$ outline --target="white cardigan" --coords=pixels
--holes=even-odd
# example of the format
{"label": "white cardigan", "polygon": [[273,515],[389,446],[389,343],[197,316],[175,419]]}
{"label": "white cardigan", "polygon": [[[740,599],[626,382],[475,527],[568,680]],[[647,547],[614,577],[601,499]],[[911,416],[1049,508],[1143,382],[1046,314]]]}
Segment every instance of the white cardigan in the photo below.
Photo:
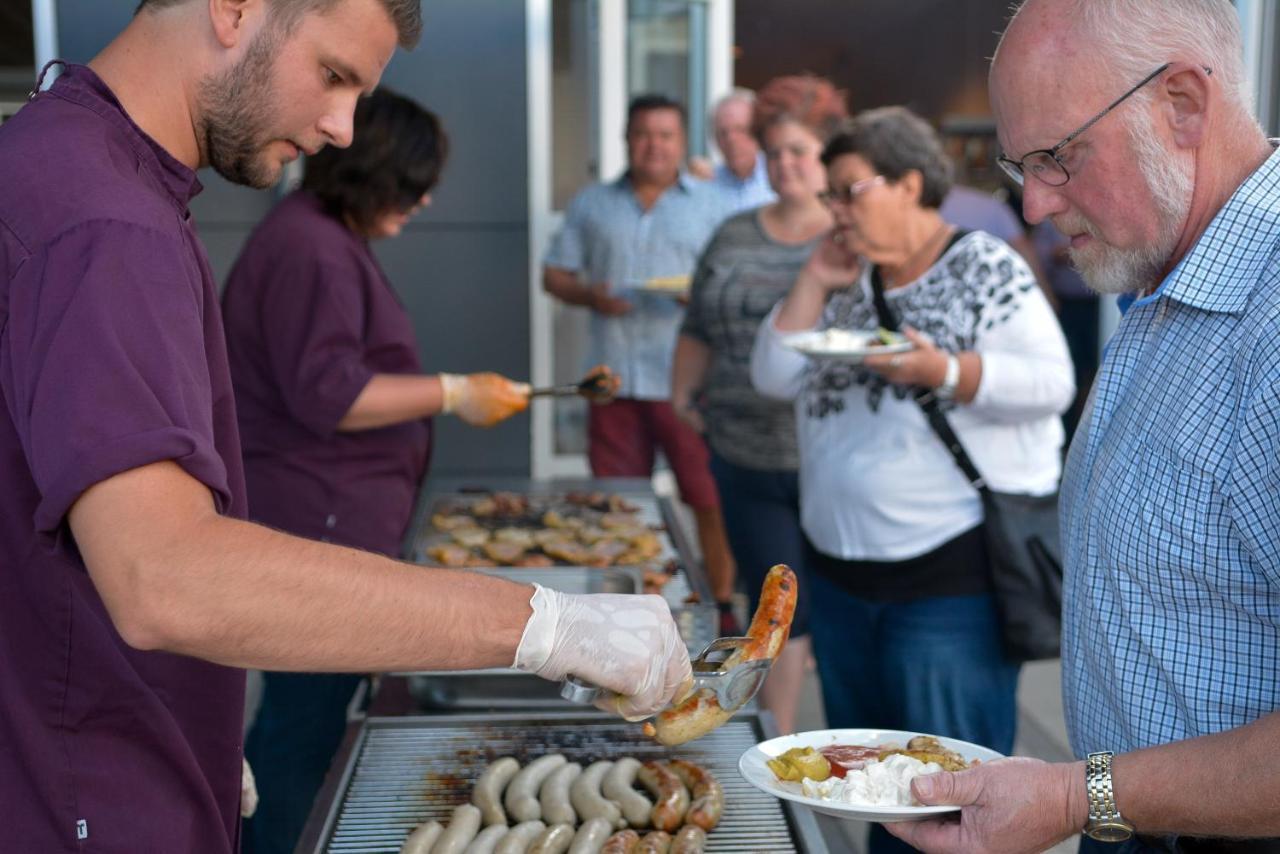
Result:
{"label": "white cardigan", "polygon": [[[860,366],[812,359],[787,347],[775,324],[777,306],[758,331],[751,362],[752,383],[761,394],[795,401],[799,449],[802,522],[806,534],[822,553],[849,560],[901,560],[925,554],[981,522],[982,504],[904,386],[893,386]],[[974,401],[949,407],[948,418],[972,460],[993,490],[1042,495],[1057,488],[1064,435],[1059,417],[1075,397],[1073,367],[1059,324],[1024,260],[1005,243],[983,232],[963,235],[920,279],[885,293],[891,310],[900,322],[928,334],[939,347],[950,352],[976,351],[982,358],[982,378]],[[868,270],[854,286],[832,295],[816,328],[875,329],[877,325]]]}

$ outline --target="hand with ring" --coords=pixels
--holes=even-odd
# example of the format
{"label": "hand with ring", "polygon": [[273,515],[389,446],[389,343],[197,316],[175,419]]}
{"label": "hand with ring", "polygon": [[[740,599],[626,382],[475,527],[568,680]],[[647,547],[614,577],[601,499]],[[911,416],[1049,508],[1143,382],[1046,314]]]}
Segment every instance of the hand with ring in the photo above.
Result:
{"label": "hand with ring", "polygon": [[928,336],[910,327],[904,327],[901,332],[915,346],[911,351],[890,355],[870,355],[863,359],[862,365],[895,385],[936,388],[942,384],[945,378],[947,365],[947,354],[938,348]]}

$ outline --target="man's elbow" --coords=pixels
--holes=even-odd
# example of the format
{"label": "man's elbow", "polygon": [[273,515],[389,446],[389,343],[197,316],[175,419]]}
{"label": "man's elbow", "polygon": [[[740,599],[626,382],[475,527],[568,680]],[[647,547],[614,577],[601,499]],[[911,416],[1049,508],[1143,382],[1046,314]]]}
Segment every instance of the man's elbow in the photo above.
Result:
{"label": "man's elbow", "polygon": [[191,618],[189,609],[183,607],[179,590],[170,589],[175,569],[172,561],[143,556],[129,560],[127,566],[119,567],[113,572],[117,577],[114,582],[104,584],[95,573],[95,580],[115,629],[128,646],[139,651],[185,652],[199,646],[198,628],[202,621]]}

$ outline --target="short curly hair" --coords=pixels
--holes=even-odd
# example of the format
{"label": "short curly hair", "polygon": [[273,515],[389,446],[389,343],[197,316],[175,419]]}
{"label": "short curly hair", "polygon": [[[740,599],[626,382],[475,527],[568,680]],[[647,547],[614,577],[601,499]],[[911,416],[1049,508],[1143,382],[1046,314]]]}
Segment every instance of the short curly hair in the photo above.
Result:
{"label": "short curly hair", "polygon": [[[379,0],[397,28],[399,44],[406,49],[412,49],[420,40],[423,27],[420,0]],[[273,12],[288,30],[301,18],[302,14],[315,11],[324,12],[331,8],[338,0],[272,0],[270,5]],[[147,9],[159,9],[179,5],[188,0],[141,0],[134,14]]]}
{"label": "short curly hair", "polygon": [[927,208],[939,208],[953,184],[953,167],[936,132],[928,122],[905,107],[890,106],[868,110],[859,114],[827,142],[822,155],[822,162],[829,167],[838,157],[855,154],[866,160],[877,173],[892,181],[899,181],[908,171],[916,171],[923,176],[920,205]]}
{"label": "short curly hair", "polygon": [[448,138],[438,117],[410,99],[380,87],[370,96],[359,101],[355,110],[353,143],[346,149],[329,146],[306,160],[302,188],[316,195],[331,215],[351,222],[362,232],[367,231],[377,219],[391,211],[409,211],[437,184],[448,153]]}
{"label": "short curly hair", "polygon": [[813,75],[806,74],[782,76],[772,79],[756,92],[752,130],[762,147],[765,131],[772,126],[783,123],[795,123],[807,129],[824,143],[848,119],[847,93],[835,87],[829,80]]}

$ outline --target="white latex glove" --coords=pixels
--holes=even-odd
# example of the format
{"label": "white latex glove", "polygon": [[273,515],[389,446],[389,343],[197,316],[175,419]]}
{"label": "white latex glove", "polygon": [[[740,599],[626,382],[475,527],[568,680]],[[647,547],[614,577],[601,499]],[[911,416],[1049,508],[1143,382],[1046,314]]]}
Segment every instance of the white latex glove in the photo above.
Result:
{"label": "white latex glove", "polygon": [[513,663],[516,668],[558,682],[571,675],[616,693],[598,698],[596,706],[634,721],[644,719],[666,707],[680,688],[693,678],[687,650],[665,600],[661,596],[604,594],[582,595],[564,594],[537,585],[530,603],[534,611],[526,626]]}
{"label": "white latex glove", "polygon": [[515,382],[495,373],[477,373],[468,375],[439,374],[442,386],[444,414],[455,414],[471,426],[490,427],[526,409],[529,403],[530,386],[525,383]]}
{"label": "white latex glove", "polygon": [[242,759],[242,785],[240,813],[243,818],[250,818],[255,812],[259,802],[259,797],[254,776],[247,760]]}

